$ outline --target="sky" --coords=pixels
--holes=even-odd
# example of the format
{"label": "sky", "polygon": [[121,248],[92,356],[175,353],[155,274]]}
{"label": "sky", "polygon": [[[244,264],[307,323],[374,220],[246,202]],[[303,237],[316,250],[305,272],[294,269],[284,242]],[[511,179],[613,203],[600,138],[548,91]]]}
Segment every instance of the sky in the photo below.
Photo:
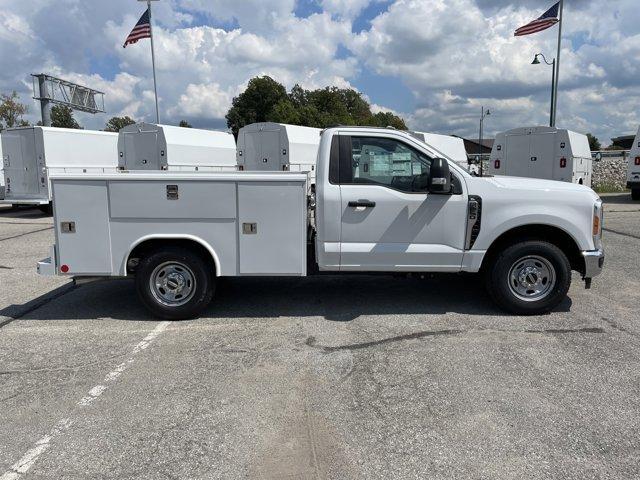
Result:
{"label": "sky", "polygon": [[[544,53],[550,61],[556,55],[558,26],[527,37],[513,37],[514,30],[541,15],[554,0],[249,0],[161,0],[153,2],[154,29],[161,123],[176,124],[183,118],[198,128],[226,129],[225,115],[233,98],[243,91],[251,77],[267,74],[290,88],[297,83],[306,88],[351,87],[361,92],[377,111],[392,111],[405,118],[410,129],[477,138],[481,106],[492,109],[485,123],[486,136],[517,127],[548,124],[552,67],[531,64],[535,53]],[[32,98],[30,73],[49,73],[105,92],[106,114],[74,114],[85,128],[102,129],[110,116],[128,115],[137,120],[155,120],[149,39],[122,48],[123,41],[146,7],[136,0],[0,0],[0,93],[16,90],[29,106],[28,120],[35,123],[40,119],[39,106]],[[640,123],[640,0],[565,0],[557,126],[596,135],[606,146],[614,136],[635,133]]]}

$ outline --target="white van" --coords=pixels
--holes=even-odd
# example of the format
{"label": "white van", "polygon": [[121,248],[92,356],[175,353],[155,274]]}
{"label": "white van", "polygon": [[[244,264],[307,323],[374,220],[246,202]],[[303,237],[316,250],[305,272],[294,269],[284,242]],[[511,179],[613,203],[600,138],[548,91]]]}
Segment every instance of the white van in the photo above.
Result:
{"label": "white van", "polygon": [[35,126],[7,129],[0,134],[2,146],[5,187],[5,197],[0,203],[13,204],[37,205],[48,211],[52,200],[49,175],[67,173],[80,174],[115,173],[118,162],[117,151],[117,134],[99,131]]}
{"label": "white van", "polygon": [[236,171],[236,144],[233,135],[227,132],[189,128],[147,123],[143,122],[126,126],[119,131],[118,138],[118,169],[129,171],[145,170],[192,171],[214,172],[225,171]]}
{"label": "white van", "polygon": [[492,149],[488,169],[488,174],[536,178],[562,181],[591,186],[593,162],[587,136],[570,130],[539,126],[516,128],[497,135]]}
{"label": "white van", "polygon": [[470,167],[463,139],[459,137],[439,134],[415,131],[409,131],[410,134],[419,140],[425,143],[444,156],[453,160],[461,167],[468,171]]}
{"label": "white van", "polygon": [[631,195],[633,200],[640,200],[640,127],[635,138],[629,155],[627,177],[627,188],[631,189]]}

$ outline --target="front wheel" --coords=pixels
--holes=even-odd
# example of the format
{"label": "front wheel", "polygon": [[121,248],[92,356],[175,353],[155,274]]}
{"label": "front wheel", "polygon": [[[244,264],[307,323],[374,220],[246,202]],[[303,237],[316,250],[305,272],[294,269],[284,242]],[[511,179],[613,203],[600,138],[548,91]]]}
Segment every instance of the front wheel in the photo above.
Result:
{"label": "front wheel", "polygon": [[493,264],[489,266],[487,273],[487,289],[494,301],[503,309],[518,315],[534,315],[547,313],[557,306],[566,296],[571,282],[571,267],[566,255],[556,246],[547,242],[539,241],[525,241],[510,246],[497,256]]}
{"label": "front wheel", "polygon": [[212,300],[215,288],[215,278],[209,265],[204,259],[188,250],[180,247],[168,247],[152,251],[141,260],[136,273],[136,287],[140,298],[144,305],[157,317],[170,320],[177,320],[193,318],[202,312]]}

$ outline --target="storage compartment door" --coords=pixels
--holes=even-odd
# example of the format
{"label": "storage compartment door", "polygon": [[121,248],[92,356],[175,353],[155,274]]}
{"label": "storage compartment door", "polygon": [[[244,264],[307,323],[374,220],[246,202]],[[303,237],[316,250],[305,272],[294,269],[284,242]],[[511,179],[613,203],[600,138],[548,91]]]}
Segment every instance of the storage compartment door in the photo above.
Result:
{"label": "storage compartment door", "polygon": [[506,135],[506,152],[504,158],[505,166],[504,175],[526,177],[531,176],[530,171],[530,163],[532,163],[530,157],[530,149],[531,135]]}
{"label": "storage compartment door", "polygon": [[239,212],[238,221],[240,275],[306,275],[306,203],[305,184],[301,182],[281,182],[261,183],[238,183],[238,192]]}
{"label": "storage compartment door", "polygon": [[68,265],[70,275],[82,274],[99,275],[111,275],[111,252],[107,188],[105,181],[87,181],[53,180],[54,205],[55,213],[55,225],[58,249],[58,265]]}
{"label": "storage compartment door", "polygon": [[36,157],[35,136],[33,128],[22,130],[6,131],[2,133],[5,176],[7,180],[7,197],[16,197],[33,196],[39,194],[38,173],[38,169]]}
{"label": "storage compartment door", "polygon": [[556,143],[557,135],[554,133],[540,133],[532,136],[531,145],[531,157],[536,159],[530,162],[530,172],[529,177],[556,180],[571,181],[571,171],[569,161],[567,163],[567,168],[561,169],[562,174],[561,178],[555,178],[554,170],[554,166],[557,165],[556,158]]}
{"label": "storage compartment door", "polygon": [[158,132],[153,131],[124,133],[124,142],[125,148],[124,152],[125,160],[125,170],[160,170],[161,168],[159,157],[158,144]]}

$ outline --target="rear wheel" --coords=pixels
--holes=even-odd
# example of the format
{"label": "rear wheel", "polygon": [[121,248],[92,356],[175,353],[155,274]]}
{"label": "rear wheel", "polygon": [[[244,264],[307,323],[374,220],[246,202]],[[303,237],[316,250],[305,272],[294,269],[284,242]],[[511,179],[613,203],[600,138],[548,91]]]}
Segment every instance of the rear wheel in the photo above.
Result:
{"label": "rear wheel", "polygon": [[631,194],[632,200],[640,200],[640,188],[634,188],[631,190]]}
{"label": "rear wheel", "polygon": [[184,248],[178,247],[168,247],[152,251],[141,260],[136,273],[136,285],[139,297],[145,306],[156,316],[163,319],[176,320],[192,318],[198,315],[205,309],[212,299],[215,288],[215,278],[208,262],[200,256]]}
{"label": "rear wheel", "polygon": [[487,289],[494,301],[502,308],[512,313],[520,315],[533,315],[547,313],[557,306],[566,296],[571,282],[571,267],[566,255],[555,245],[541,241],[526,241],[512,245],[499,254],[487,271]]}

